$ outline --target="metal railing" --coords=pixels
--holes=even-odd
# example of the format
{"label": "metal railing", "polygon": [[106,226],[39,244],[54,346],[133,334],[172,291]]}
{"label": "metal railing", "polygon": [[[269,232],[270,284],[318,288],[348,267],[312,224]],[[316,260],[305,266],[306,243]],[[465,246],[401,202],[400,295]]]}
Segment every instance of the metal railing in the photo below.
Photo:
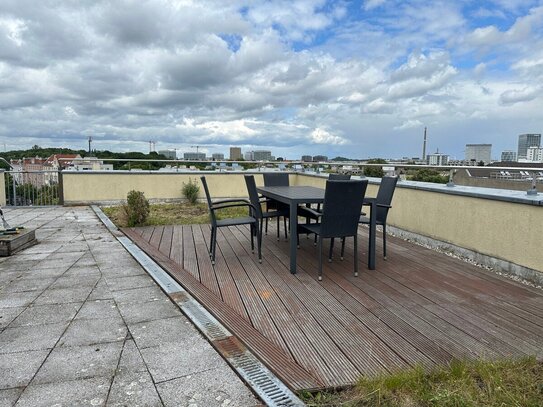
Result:
{"label": "metal railing", "polygon": [[13,170],[4,172],[5,188],[6,206],[41,206],[62,205],[61,191],[62,177],[60,171],[16,171]]}

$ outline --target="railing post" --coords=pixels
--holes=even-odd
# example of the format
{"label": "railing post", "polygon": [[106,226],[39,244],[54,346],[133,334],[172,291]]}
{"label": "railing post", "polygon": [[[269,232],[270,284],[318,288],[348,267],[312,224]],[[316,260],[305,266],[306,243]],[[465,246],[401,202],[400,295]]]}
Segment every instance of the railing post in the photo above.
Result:
{"label": "railing post", "polygon": [[532,183],[531,187],[528,191],[527,189],[527,195],[537,195],[538,193],[536,183],[536,176],[535,172],[533,172],[531,173]]}
{"label": "railing post", "polygon": [[12,176],[12,186],[13,196],[12,194],[13,200],[13,206],[17,206],[17,202],[16,187],[16,181],[14,176]]}
{"label": "railing post", "polygon": [[449,172],[449,180],[446,185],[448,187],[455,187],[454,181],[453,179],[455,171],[454,169],[450,169]]}
{"label": "railing post", "polygon": [[0,206],[6,206],[7,199],[6,192],[6,186],[5,181],[6,173],[4,169],[0,169]]}
{"label": "railing post", "polygon": [[58,191],[59,205],[64,205],[63,183],[63,175],[62,170],[63,169],[59,168],[58,173]]}

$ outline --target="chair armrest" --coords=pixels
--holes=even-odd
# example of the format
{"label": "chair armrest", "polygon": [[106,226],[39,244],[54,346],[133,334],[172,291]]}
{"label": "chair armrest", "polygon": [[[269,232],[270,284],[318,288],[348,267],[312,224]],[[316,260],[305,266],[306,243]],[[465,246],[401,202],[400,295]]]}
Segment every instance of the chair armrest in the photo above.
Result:
{"label": "chair armrest", "polygon": [[363,204],[365,206],[369,206],[375,204],[376,204],[376,198],[372,197],[366,197],[365,199],[364,197]]}
{"label": "chair armrest", "polygon": [[211,209],[213,211],[227,208],[234,207],[246,206],[252,208],[253,210],[257,210],[256,209],[249,201],[243,200],[229,200],[231,201],[221,204],[212,206]]}
{"label": "chair armrest", "polygon": [[217,200],[212,202],[212,206],[218,205],[226,203],[238,202],[242,202],[249,203],[249,200],[244,198],[233,198],[229,199]]}
{"label": "chair armrest", "polygon": [[376,204],[377,207],[388,208],[390,209],[392,207],[391,205],[379,204],[380,203]]}
{"label": "chair armrest", "polygon": [[302,216],[304,216],[304,212],[308,213],[312,215],[317,218],[322,216],[322,212],[320,212],[311,208],[307,207],[300,207],[299,209],[301,213],[299,214]]}

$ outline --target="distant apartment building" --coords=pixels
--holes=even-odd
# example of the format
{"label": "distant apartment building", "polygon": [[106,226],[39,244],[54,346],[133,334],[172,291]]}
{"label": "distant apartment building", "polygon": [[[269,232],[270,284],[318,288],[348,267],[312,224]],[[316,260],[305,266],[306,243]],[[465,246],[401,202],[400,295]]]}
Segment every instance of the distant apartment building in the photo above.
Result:
{"label": "distant apartment building", "polygon": [[113,164],[106,164],[101,160],[95,157],[87,157],[85,158],[81,158],[77,159],[77,158],[73,160],[73,165],[70,169],[77,171],[113,171]]}
{"label": "distant apartment building", "polygon": [[543,149],[542,147],[538,147],[532,146],[534,147],[529,147],[527,150],[527,155],[526,160],[529,162],[543,162]]}
{"label": "distant apartment building", "polygon": [[254,153],[253,151],[249,151],[244,153],[244,159],[247,161],[254,161]]}
{"label": "distant apartment building", "polygon": [[312,159],[313,162],[324,162],[328,161],[328,157],[323,155],[315,155],[317,156],[313,156]]}
{"label": "distant apartment building", "polygon": [[427,155],[427,161],[429,165],[434,165],[438,166],[443,165],[448,165],[449,161],[449,155],[444,154],[436,152],[436,153]]}
{"label": "distant apartment building", "polygon": [[272,151],[262,150],[257,150],[253,151],[253,160],[256,161],[269,161],[273,160],[273,158],[271,152]]}
{"label": "distant apartment building", "polygon": [[501,161],[504,162],[516,162],[517,160],[517,152],[516,152],[512,150],[506,150],[501,153]]}
{"label": "distant apartment building", "polygon": [[313,161],[313,157],[310,155],[302,155],[301,160],[301,161],[306,162],[311,162]]}
{"label": "distant apartment building", "polygon": [[159,149],[158,154],[164,155],[167,159],[173,159],[171,160],[177,159],[177,155],[175,150],[171,150],[160,150]]}
{"label": "distant apartment building", "polygon": [[533,147],[541,147],[541,134],[519,134],[517,156],[518,160],[527,159],[528,148]]}
{"label": "distant apartment building", "polygon": [[222,153],[213,153],[212,155],[212,159],[216,161],[219,160],[224,160],[224,154]]}
{"label": "distant apartment building", "polygon": [[491,152],[492,144],[466,144],[465,157],[466,161],[478,163],[482,161],[485,164],[489,164],[491,161]]}
{"label": "distant apartment building", "polygon": [[239,147],[230,147],[230,150],[229,159],[234,161],[239,160],[242,158],[241,148]]}
{"label": "distant apartment building", "polygon": [[207,158],[206,157],[205,153],[195,152],[187,152],[183,153],[183,158],[186,160],[199,160],[203,161]]}

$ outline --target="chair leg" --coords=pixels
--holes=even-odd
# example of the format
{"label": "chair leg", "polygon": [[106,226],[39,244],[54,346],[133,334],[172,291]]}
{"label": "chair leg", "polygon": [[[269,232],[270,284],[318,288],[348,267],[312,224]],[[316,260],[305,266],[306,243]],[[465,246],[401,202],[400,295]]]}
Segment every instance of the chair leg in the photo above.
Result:
{"label": "chair leg", "polygon": [[386,249],[386,223],[383,223],[383,252],[384,260],[387,260]]}
{"label": "chair leg", "polygon": [[255,227],[254,224],[251,224],[250,228],[251,242],[251,250],[253,254],[254,252],[254,231]]}
{"label": "chair leg", "polygon": [[268,230],[268,218],[266,218],[265,227],[265,233],[267,236]]}
{"label": "chair leg", "polygon": [[328,261],[331,262],[332,262],[333,253],[334,241],[336,239],[332,238],[331,239],[330,243],[329,256]]}
{"label": "chair leg", "polygon": [[261,252],[262,242],[262,233],[263,231],[261,226],[260,230],[257,230],[257,237],[258,253],[258,257],[259,263],[262,263],[262,256]]}
{"label": "chair leg", "polygon": [[216,244],[217,236],[217,229],[215,228],[214,227],[213,240],[211,244],[211,261],[212,265],[215,265]]}
{"label": "chair leg", "polygon": [[285,217],[283,217],[284,227],[285,235],[285,239],[288,239],[288,233],[287,222],[287,218]]}
{"label": "chair leg", "polygon": [[209,249],[209,254],[211,258],[212,252],[212,244],[213,244],[215,228],[212,225],[211,230],[210,242]]}
{"label": "chair leg", "polygon": [[318,280],[321,281],[322,281],[322,243],[323,239],[321,236],[318,240],[318,260],[319,264],[318,275]]}
{"label": "chair leg", "polygon": [[346,239],[344,236],[342,239],[342,243],[340,259],[343,260],[344,260],[345,241]]}
{"label": "chair leg", "polygon": [[278,215],[277,220],[277,241],[281,240],[280,239],[280,218]]}
{"label": "chair leg", "polygon": [[358,247],[357,240],[357,234],[355,234],[354,237],[354,276],[357,277],[358,275],[358,250],[357,245]]}

